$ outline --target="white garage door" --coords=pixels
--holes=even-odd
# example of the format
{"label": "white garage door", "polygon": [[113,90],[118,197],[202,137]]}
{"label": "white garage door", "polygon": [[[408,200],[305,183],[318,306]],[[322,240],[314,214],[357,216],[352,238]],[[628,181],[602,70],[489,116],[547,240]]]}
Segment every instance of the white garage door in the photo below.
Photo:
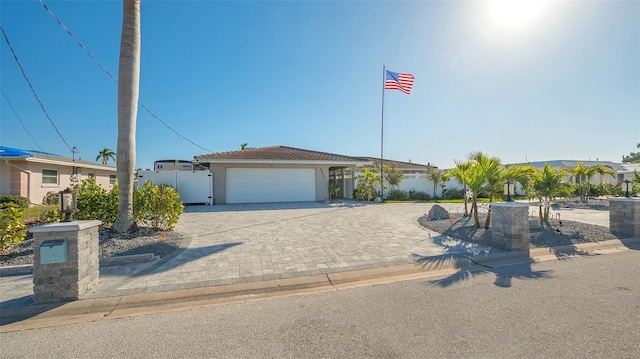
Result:
{"label": "white garage door", "polygon": [[228,168],[226,171],[226,203],[247,203],[280,202],[315,201],[315,169],[262,168]]}

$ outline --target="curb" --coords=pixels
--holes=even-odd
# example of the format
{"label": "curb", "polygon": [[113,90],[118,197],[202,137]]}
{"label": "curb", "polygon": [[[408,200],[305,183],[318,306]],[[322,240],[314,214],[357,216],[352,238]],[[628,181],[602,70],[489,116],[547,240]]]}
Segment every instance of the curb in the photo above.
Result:
{"label": "curb", "polygon": [[4,309],[0,319],[0,333],[7,332],[118,318],[219,305],[254,301],[263,299],[325,292],[370,285],[450,275],[463,270],[471,271],[481,266],[491,268],[566,258],[572,256],[590,255],[618,250],[640,249],[640,239],[636,238],[625,239],[546,248],[538,248],[522,251],[489,253],[470,256],[458,256],[444,255],[429,257],[425,260],[417,263],[352,271],[331,273],[300,277],[195,288],[161,292],[144,293],[93,299],[83,299],[71,302],[22,306]]}

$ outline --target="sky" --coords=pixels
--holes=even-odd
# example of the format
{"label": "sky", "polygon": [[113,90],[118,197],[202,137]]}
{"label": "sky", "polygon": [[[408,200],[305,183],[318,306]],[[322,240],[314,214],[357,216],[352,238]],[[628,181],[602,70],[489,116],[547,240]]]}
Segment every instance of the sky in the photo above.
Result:
{"label": "sky", "polygon": [[[640,144],[640,1],[511,2],[456,1],[142,1],[140,101],[166,124],[139,108],[137,122],[137,168],[152,168],[155,160],[175,159],[188,160],[200,154],[238,150],[244,142],[250,147],[280,145],[345,155],[380,157],[381,140],[383,69],[415,75],[412,94],[387,90],[384,94],[384,158],[449,168],[475,150],[509,163],[552,160],[605,160],[619,162]],[[4,38],[0,38],[0,146],[42,150],[71,158],[70,146],[78,149],[76,157],[93,162],[102,148],[117,149],[117,85],[57,23],[38,0],[0,1],[0,22],[32,86],[50,117],[49,121],[28,86]],[[108,71],[117,76],[122,18],[122,1],[42,1]]]}

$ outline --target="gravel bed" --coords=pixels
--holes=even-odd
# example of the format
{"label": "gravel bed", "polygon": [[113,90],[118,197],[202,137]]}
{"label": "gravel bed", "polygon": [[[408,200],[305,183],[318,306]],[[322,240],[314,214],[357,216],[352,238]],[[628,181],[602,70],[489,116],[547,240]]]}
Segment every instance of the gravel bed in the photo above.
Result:
{"label": "gravel bed", "polygon": [[[179,248],[183,240],[183,236],[176,232],[157,232],[144,228],[140,228],[135,232],[124,234],[118,234],[107,228],[99,227],[99,258],[151,253],[162,258]],[[7,266],[33,264],[33,240],[30,235],[23,242],[15,244],[8,252],[0,254],[0,267]]]}
{"label": "gravel bed", "polygon": [[[530,217],[529,222],[531,248],[560,246],[591,242],[597,242],[614,239],[618,239],[618,237],[610,232],[609,228],[596,225],[566,220],[558,221],[552,219],[549,223],[541,224],[539,218],[535,217]],[[489,240],[491,235],[491,225],[488,230],[484,228],[484,222],[486,218],[486,214],[480,212],[479,216],[481,228],[476,228],[473,217],[460,218],[456,219],[449,219],[437,221],[427,221],[425,216],[419,217],[419,222],[422,226],[439,233],[458,239],[483,245],[490,246]]]}

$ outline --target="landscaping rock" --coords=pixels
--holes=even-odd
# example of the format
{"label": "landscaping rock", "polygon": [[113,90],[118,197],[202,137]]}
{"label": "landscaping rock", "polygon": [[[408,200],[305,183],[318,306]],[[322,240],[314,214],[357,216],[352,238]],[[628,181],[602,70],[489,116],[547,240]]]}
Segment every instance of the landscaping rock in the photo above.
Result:
{"label": "landscaping rock", "polygon": [[441,220],[444,219],[449,219],[450,217],[449,212],[439,205],[434,205],[429,211],[426,216],[429,221],[435,221],[439,219]]}

